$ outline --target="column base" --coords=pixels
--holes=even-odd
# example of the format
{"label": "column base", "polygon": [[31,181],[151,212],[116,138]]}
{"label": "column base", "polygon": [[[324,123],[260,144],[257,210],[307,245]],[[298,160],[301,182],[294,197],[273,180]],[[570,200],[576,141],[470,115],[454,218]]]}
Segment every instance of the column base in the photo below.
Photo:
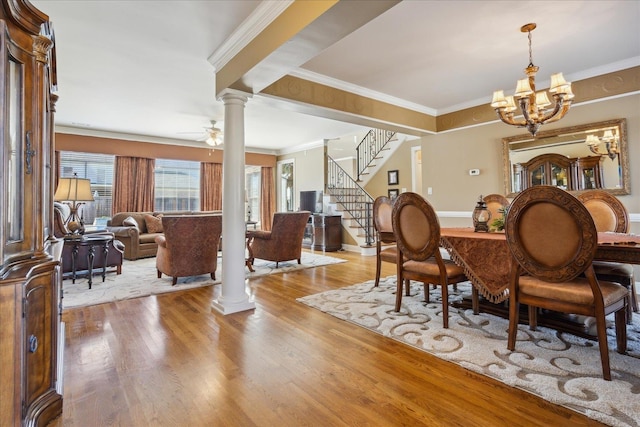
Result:
{"label": "column base", "polygon": [[211,304],[211,308],[215,310],[224,315],[255,309],[255,302],[251,300],[247,299],[242,301],[237,302],[221,301],[222,297],[218,299],[214,299]]}

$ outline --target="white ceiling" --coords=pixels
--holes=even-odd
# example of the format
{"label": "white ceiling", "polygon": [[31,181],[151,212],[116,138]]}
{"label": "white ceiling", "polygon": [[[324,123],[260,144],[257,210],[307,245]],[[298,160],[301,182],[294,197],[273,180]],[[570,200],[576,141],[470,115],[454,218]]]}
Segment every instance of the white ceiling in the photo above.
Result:
{"label": "white ceiling", "polygon": [[[519,31],[523,23],[536,22],[538,27],[533,33],[533,63],[539,66],[538,87],[546,87],[551,74],[562,70],[568,82],[640,65],[640,1],[455,1],[404,0],[289,73],[433,115],[437,115],[489,102],[493,90],[513,91],[529,61],[526,34]],[[224,121],[224,105],[215,98],[215,70],[208,60],[262,2],[250,0],[180,1],[83,1],[31,0],[34,5],[50,16],[55,28],[58,80],[56,126],[88,133],[111,132],[148,137],[160,142],[202,145],[198,140],[211,119]],[[280,153],[295,146],[338,137],[349,138],[363,134],[363,127],[290,111],[258,94],[248,101],[245,111],[246,147]]]}

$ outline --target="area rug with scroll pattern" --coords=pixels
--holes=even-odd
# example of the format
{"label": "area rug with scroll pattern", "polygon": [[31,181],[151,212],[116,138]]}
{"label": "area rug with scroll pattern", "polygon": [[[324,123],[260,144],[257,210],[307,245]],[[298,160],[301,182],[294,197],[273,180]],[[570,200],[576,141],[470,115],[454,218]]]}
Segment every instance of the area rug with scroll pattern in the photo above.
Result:
{"label": "area rug with scroll pattern", "polygon": [[[449,329],[442,328],[442,309],[440,301],[440,289],[430,291],[430,303],[425,302],[422,283],[412,282],[410,296],[403,296],[401,312],[394,312],[396,280],[394,275],[381,280],[380,286],[376,288],[373,280],[343,288],[299,298],[298,301],[336,317],[368,329],[507,384],[530,392],[558,405],[562,405],[611,426],[640,426],[640,314],[634,313],[632,325],[628,325],[628,350],[626,355],[617,354],[612,318],[608,329],[612,382],[602,379],[600,356],[597,342],[542,327],[530,332],[527,325],[520,325],[514,352],[507,350],[508,320],[485,313],[474,315],[472,310],[449,308]],[[450,291],[450,303],[471,292],[469,282],[458,285],[458,291]]]}
{"label": "area rug with scroll pattern", "polygon": [[[152,257],[133,261],[125,260],[122,267],[122,274],[117,275],[113,272],[107,274],[104,283],[99,275],[94,276],[92,282],[92,289],[88,289],[88,282],[87,278],[77,279],[74,284],[70,279],[63,280],[63,309],[86,306],[188,289],[218,284],[221,282],[221,259],[218,260],[218,268],[216,272],[216,280],[211,279],[209,274],[190,277],[178,278],[176,286],[171,286],[172,279],[164,274],[162,278],[157,279],[156,258]],[[303,269],[344,262],[345,260],[318,253],[303,251],[300,264],[295,260],[279,262],[277,269],[275,262],[258,259],[254,262],[254,272],[250,272],[246,269],[246,277],[250,279],[273,274],[278,274]]]}

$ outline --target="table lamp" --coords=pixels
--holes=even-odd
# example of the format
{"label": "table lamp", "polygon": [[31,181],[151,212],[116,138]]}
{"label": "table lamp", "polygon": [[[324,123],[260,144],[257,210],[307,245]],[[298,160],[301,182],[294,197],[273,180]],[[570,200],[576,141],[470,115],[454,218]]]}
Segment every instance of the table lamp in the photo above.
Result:
{"label": "table lamp", "polygon": [[70,207],[70,213],[69,217],[65,219],[65,223],[68,229],[73,233],[82,233],[84,228],[82,221],[78,214],[79,207],[85,203],[94,201],[89,179],[79,178],[75,172],[72,178],[60,178],[58,184],[54,197],[54,201],[63,202],[67,203]]}

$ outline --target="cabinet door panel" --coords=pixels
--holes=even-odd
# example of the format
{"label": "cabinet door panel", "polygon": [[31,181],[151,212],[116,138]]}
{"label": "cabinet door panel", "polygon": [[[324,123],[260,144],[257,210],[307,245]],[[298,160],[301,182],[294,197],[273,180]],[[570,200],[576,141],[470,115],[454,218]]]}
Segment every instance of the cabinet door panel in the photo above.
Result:
{"label": "cabinet door panel", "polygon": [[56,321],[54,310],[52,308],[54,278],[53,273],[37,275],[25,284],[25,317],[24,325],[25,329],[24,338],[25,369],[26,385],[24,399],[27,407],[39,396],[54,387],[53,380],[52,361],[55,356],[52,341],[52,330]]}

